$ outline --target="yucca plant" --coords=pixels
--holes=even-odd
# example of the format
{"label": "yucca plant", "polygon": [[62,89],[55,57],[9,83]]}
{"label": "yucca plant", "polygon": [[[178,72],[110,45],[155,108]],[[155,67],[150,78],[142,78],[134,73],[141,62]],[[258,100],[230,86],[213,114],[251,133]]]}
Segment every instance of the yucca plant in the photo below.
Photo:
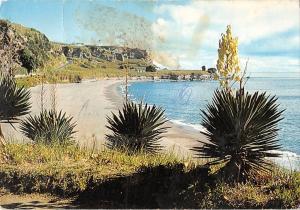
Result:
{"label": "yucca plant", "polygon": [[73,118],[71,117],[67,117],[66,114],[61,111],[58,113],[53,110],[48,111],[44,109],[39,115],[35,116],[30,116],[26,119],[21,122],[20,127],[21,131],[25,136],[34,141],[38,143],[51,144],[57,144],[66,145],[74,143],[73,138],[73,134],[75,133],[74,129],[76,124],[72,122]]}
{"label": "yucca plant", "polygon": [[166,118],[164,116],[164,110],[161,108],[155,106],[143,105],[142,102],[138,104],[131,102],[124,103],[122,111],[119,111],[118,116],[112,112],[112,117],[106,117],[109,125],[105,126],[112,131],[112,134],[106,135],[107,144],[108,148],[115,149],[120,149],[127,152],[132,153],[142,152],[155,153],[161,149],[160,140],[162,138],[162,134],[166,132],[167,127],[163,125],[167,122]]}
{"label": "yucca plant", "polygon": [[0,73],[0,142],[3,146],[5,143],[4,136],[1,127],[1,123],[7,123],[11,124],[11,125],[20,121],[20,117],[29,113],[31,107],[30,98],[30,91],[25,89],[22,86],[21,88],[17,87],[15,80],[11,76]]}
{"label": "yucca plant", "polygon": [[281,115],[283,111],[279,111],[276,97],[266,96],[266,93],[260,93],[256,92],[252,94],[247,93],[234,95],[224,90],[216,91],[213,98],[213,102],[207,106],[207,110],[202,111],[203,120],[202,124],[208,131],[202,132],[207,138],[208,141],[199,141],[203,145],[192,148],[200,158],[212,158],[210,165],[219,164],[223,165],[222,171],[224,176],[233,181],[241,181],[247,179],[252,172],[268,171],[270,163],[266,158],[280,156],[273,151],[281,148],[277,138],[278,127],[277,129],[278,121],[282,120]]}

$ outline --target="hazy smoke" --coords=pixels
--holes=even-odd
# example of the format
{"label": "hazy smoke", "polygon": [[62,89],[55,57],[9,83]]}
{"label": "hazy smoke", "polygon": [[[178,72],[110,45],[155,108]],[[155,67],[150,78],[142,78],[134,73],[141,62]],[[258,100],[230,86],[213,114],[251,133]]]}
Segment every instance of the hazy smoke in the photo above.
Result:
{"label": "hazy smoke", "polygon": [[179,58],[177,56],[173,55],[170,53],[158,51],[155,51],[151,53],[151,58],[157,62],[167,67],[174,69],[179,69],[180,67]]}
{"label": "hazy smoke", "polygon": [[[94,38],[90,38],[89,43],[93,44],[108,45],[115,45],[136,48],[145,49],[151,52],[151,58],[157,62],[167,67],[175,69],[180,67],[180,60],[178,55],[169,51],[169,37],[171,37],[174,32],[168,22],[161,18],[159,18],[154,22],[137,15],[112,7],[106,6],[98,2],[91,1],[92,6],[87,10],[79,8],[75,14],[78,25],[82,28],[95,34]],[[195,56],[200,48],[203,39],[203,35],[209,24],[209,17],[204,15],[199,18],[198,24],[192,26],[194,30],[189,43],[179,43],[178,49],[184,49],[183,53],[191,59],[200,59]],[[142,4],[138,4],[143,12],[151,13],[155,2],[150,1],[148,5]],[[122,4],[122,2],[115,2],[118,4]]]}
{"label": "hazy smoke", "polygon": [[98,40],[89,40],[92,41],[99,42],[103,45],[115,45],[124,46],[132,48],[151,49],[153,38],[151,30],[151,23],[142,17],[122,11],[118,10],[114,8],[91,2],[93,5],[89,11],[82,12],[81,10],[78,10],[76,15],[79,26],[96,34]]}

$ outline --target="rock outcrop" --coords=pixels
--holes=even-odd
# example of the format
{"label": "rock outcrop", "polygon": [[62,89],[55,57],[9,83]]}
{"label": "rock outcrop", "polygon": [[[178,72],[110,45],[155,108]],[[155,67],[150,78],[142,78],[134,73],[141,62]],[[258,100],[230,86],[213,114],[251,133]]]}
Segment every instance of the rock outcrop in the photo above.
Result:
{"label": "rock outcrop", "polygon": [[109,61],[113,61],[117,60],[122,61],[125,57],[125,59],[129,58],[130,59],[147,59],[148,57],[146,50],[143,50],[135,48],[134,49],[114,46],[92,46],[88,45],[84,46],[66,45],[62,46],[62,48],[64,55],[68,58],[84,58],[89,59],[98,58],[103,59]]}
{"label": "rock outcrop", "polygon": [[19,52],[23,47],[24,39],[23,41],[22,37],[17,37],[17,35],[12,27],[11,28],[9,22],[0,20],[0,62],[0,69],[4,72],[5,72],[9,73],[16,65],[20,65],[19,56],[18,57]]}
{"label": "rock outcrop", "polygon": [[32,70],[41,66],[45,64],[49,58],[51,53],[52,46],[50,42],[46,36],[38,31],[34,29],[24,27],[20,25],[11,23],[8,21],[0,20],[0,60],[1,58],[0,67],[1,71],[4,72],[12,73],[12,71],[18,67],[22,66],[27,68],[28,70]]}
{"label": "rock outcrop", "polygon": [[28,72],[44,66],[48,61],[56,57],[61,56],[66,57],[66,59],[79,58],[92,60],[95,59],[100,59],[108,61],[121,61],[127,58],[132,59],[139,59],[148,60],[148,55],[146,50],[128,48],[113,46],[103,46],[81,45],[76,45],[56,43],[49,41],[47,37],[42,33],[34,29],[25,27],[21,25],[12,23],[5,20],[0,20],[0,71],[13,74],[16,69],[20,67],[26,68]]}

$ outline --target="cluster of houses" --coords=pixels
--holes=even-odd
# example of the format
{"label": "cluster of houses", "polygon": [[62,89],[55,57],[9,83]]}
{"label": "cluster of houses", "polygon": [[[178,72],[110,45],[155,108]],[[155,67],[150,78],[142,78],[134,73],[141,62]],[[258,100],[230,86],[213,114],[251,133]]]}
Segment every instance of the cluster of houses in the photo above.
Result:
{"label": "cluster of houses", "polygon": [[[213,79],[213,75],[211,74],[195,74],[193,73],[189,75],[177,75],[173,74],[163,75],[158,79],[175,80],[173,81],[182,80],[187,80],[191,81],[198,80],[209,80]],[[153,78],[154,80],[158,78]]]}
{"label": "cluster of houses", "polygon": [[159,81],[163,80],[178,81],[199,81],[208,80],[212,80],[214,79],[214,75],[212,74],[195,74],[193,73],[189,75],[181,75],[169,74],[158,76],[150,76],[152,77],[146,76],[142,76],[132,77],[129,79],[134,80],[150,80]]}
{"label": "cluster of houses", "polygon": [[214,76],[217,71],[217,69],[215,68],[210,68],[206,70],[205,66],[202,66],[202,71],[204,71],[208,73],[209,74],[197,74],[193,73],[186,75],[169,74],[160,76],[160,78],[152,78],[155,79],[164,79],[177,81],[178,80],[187,80],[191,81],[196,80],[210,80],[214,79]]}

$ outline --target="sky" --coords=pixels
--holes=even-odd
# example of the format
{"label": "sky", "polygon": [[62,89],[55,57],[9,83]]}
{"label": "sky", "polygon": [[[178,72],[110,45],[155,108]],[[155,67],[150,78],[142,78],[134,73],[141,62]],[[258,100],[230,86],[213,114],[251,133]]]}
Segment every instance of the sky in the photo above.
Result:
{"label": "sky", "polygon": [[240,65],[243,70],[248,59],[248,73],[258,75],[277,75],[282,73],[300,78],[300,5],[299,0],[215,0],[153,1],[131,0],[126,1],[94,0],[0,0],[0,17],[25,26],[35,28],[44,33],[52,41],[68,43],[78,43],[102,45],[118,45],[148,49],[155,62],[172,69],[199,69],[204,65],[208,67],[216,67],[218,44],[222,33],[226,32],[226,26],[231,24],[233,35],[239,39],[239,49]]}

